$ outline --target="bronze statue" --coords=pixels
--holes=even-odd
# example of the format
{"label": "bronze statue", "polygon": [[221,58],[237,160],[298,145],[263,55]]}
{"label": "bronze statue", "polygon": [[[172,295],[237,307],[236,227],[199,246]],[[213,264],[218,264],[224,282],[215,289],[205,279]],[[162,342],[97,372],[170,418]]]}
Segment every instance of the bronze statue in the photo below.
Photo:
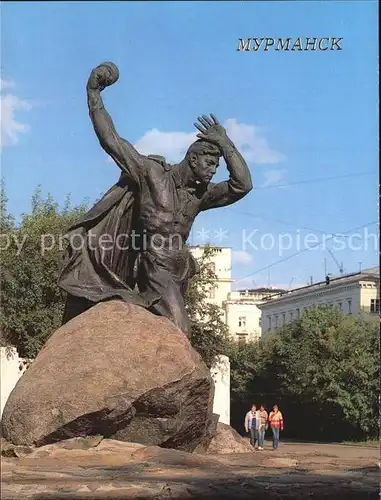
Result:
{"label": "bronze statue", "polygon": [[[84,217],[68,230],[69,244],[60,273],[59,286],[68,293],[64,323],[96,303],[113,298],[117,298],[143,306],[155,314],[169,318],[189,337],[190,329],[183,298],[190,278],[198,271],[198,265],[185,244],[196,216],[202,211],[229,205],[244,197],[252,188],[251,175],[245,161],[227,135],[225,130],[213,115],[199,117],[195,126],[198,130],[198,140],[191,145],[182,161],[175,165],[168,165],[163,157],[142,155],[127,141],[121,138],[116,131],[112,119],[104,107],[100,92],[120,78],[118,68],[112,63],[103,63],[92,71],[87,84],[88,108],[95,132],[102,147],[121,169],[120,179]],[[230,175],[227,181],[216,183],[210,182],[216,172],[221,155],[225,161]]]}

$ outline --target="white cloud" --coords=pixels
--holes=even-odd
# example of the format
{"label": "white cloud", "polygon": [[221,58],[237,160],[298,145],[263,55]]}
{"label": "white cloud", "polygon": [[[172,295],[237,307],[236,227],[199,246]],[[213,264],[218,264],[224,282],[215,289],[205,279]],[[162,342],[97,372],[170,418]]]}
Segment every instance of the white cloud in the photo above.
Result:
{"label": "white cloud", "polygon": [[6,90],[7,89],[16,87],[14,82],[10,80],[0,79],[0,91]]}
{"label": "white cloud", "polygon": [[[264,172],[265,180],[261,187],[273,187],[284,183],[284,180],[286,171],[283,169],[280,169],[276,170],[268,170]],[[278,186],[281,187],[285,187],[283,186]]]}
{"label": "white cloud", "polygon": [[1,91],[0,102],[1,106],[0,119],[0,149],[6,146],[9,146],[17,144],[19,140],[19,135],[28,131],[29,127],[27,124],[19,122],[16,116],[21,111],[29,111],[32,107],[32,103],[22,99],[13,94],[8,92],[9,90],[14,88],[15,86],[14,82],[7,80],[0,80],[0,87]]}
{"label": "white cloud", "polygon": [[254,125],[240,124],[235,119],[229,118],[224,125],[228,134],[248,163],[263,164],[276,164],[284,160],[284,156],[275,150],[271,149],[267,141],[263,135],[260,127]]}
{"label": "white cloud", "polygon": [[155,128],[147,132],[139,139],[135,145],[135,148],[142,154],[147,155],[152,154],[164,156],[168,162],[178,162],[184,157],[185,153],[189,147],[197,138],[196,133],[172,132],[162,132]]}
{"label": "white cloud", "polygon": [[[228,134],[248,163],[265,164],[277,164],[283,160],[284,156],[276,151],[271,149],[260,128],[254,125],[239,123],[233,118],[229,118],[224,124]],[[181,160],[189,146],[197,139],[197,131],[189,133],[183,132],[162,132],[155,128],[148,131],[136,142],[135,147],[140,153],[145,155],[152,154],[162,155],[170,162],[177,162]]]}
{"label": "white cloud", "polygon": [[233,251],[232,254],[232,258],[234,263],[236,264],[240,264],[247,265],[252,263],[253,259],[252,255],[249,253],[245,251]]}

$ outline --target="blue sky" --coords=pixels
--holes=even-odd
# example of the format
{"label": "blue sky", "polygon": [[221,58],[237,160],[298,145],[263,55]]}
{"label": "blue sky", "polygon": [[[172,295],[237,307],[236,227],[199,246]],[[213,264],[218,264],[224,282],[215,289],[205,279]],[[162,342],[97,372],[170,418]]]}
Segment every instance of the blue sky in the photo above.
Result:
{"label": "blue sky", "polygon": [[[290,257],[328,234],[345,232],[361,226],[360,235],[335,246],[335,256],[348,272],[378,264],[375,235],[378,231],[377,221],[378,147],[377,2],[363,0],[336,2],[84,2],[6,3],[2,5],[2,170],[9,200],[9,210],[17,216],[29,209],[31,195],[39,183],[61,203],[69,192],[75,204],[87,197],[92,203],[118,179],[118,168],[108,161],[96,140],[87,113],[85,86],[90,70],[104,60],[116,62],[120,71],[119,82],[104,92],[104,100],[120,134],[146,153],[164,154],[171,161],[177,161],[192,138],[194,121],[200,114],[213,112],[223,122],[246,157],[251,170],[255,189],[236,205],[202,214],[197,220],[191,239],[192,244],[209,242],[233,247],[234,253],[233,275],[237,288],[267,285],[305,284],[312,277],[316,281],[324,278],[324,258],[331,273],[339,271],[328,251],[332,241]],[[255,37],[343,37],[343,50],[320,52],[236,52],[238,38]],[[222,166],[217,179],[226,178],[227,172]],[[221,229],[225,237],[218,239],[215,231]],[[210,233],[203,239],[200,234],[202,228]],[[291,248],[280,249],[278,241]]]}

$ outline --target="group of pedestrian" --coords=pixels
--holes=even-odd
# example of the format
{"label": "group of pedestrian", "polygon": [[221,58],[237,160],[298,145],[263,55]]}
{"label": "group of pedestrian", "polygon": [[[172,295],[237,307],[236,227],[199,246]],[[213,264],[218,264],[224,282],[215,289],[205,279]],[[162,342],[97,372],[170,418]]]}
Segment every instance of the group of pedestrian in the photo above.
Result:
{"label": "group of pedestrian", "polygon": [[246,415],[244,424],[246,432],[250,434],[250,443],[255,449],[262,450],[264,449],[265,432],[269,428],[271,429],[273,438],[273,450],[277,450],[279,446],[280,431],[284,429],[283,417],[277,405],[273,406],[272,411],[268,414],[263,404],[258,409],[254,403],[251,409]]}

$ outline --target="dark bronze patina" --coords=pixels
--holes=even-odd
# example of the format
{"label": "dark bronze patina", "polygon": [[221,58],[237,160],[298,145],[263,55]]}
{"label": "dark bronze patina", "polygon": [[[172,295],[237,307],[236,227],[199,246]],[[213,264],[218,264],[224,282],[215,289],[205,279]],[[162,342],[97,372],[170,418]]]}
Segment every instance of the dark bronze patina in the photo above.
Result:
{"label": "dark bronze patina", "polygon": [[[102,147],[121,169],[120,179],[86,215],[68,230],[67,235],[69,242],[60,273],[59,286],[68,293],[64,323],[99,302],[111,299],[119,299],[143,306],[155,314],[169,318],[188,336],[190,328],[183,297],[190,279],[198,270],[198,265],[185,244],[196,216],[203,211],[232,204],[245,196],[252,188],[251,175],[245,161],[214,115],[199,117],[195,126],[198,130],[198,139],[191,145],[182,161],[175,165],[168,165],[163,156],[143,156],[127,141],[121,138],[116,131],[112,119],[104,107],[100,91],[116,82],[119,77],[118,68],[112,63],[103,63],[92,71],[87,84],[87,94],[90,117],[96,134]],[[216,172],[221,155],[225,161],[230,175],[227,181],[216,183],[210,182]]]}

